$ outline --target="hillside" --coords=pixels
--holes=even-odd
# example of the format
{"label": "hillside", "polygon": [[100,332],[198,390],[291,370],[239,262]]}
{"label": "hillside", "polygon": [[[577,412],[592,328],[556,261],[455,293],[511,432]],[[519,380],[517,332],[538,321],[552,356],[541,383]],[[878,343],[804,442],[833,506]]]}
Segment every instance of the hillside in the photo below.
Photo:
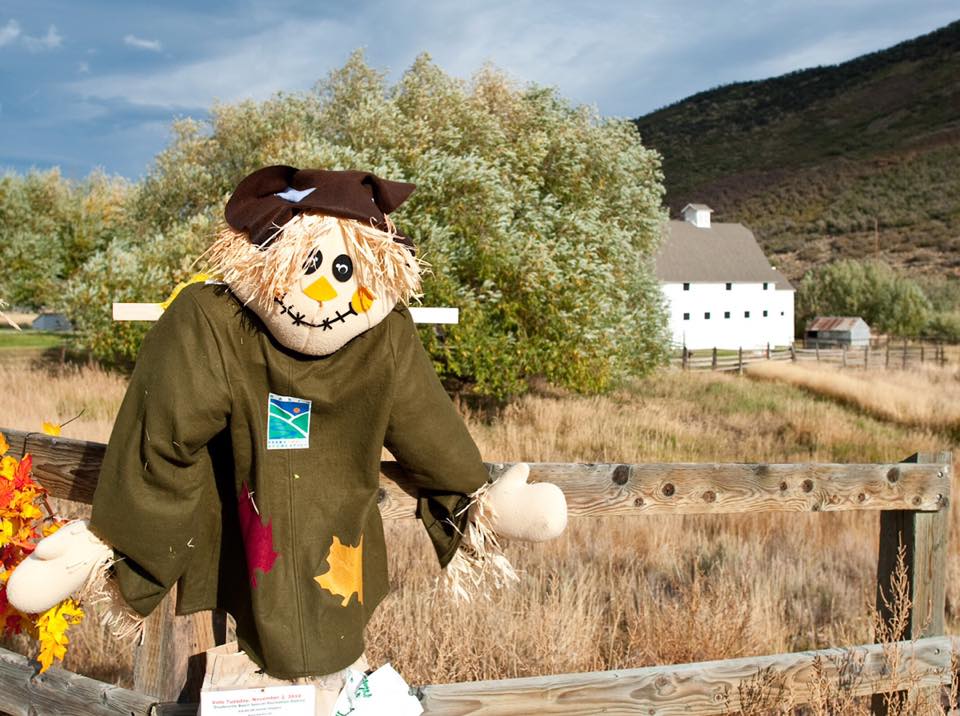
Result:
{"label": "hillside", "polygon": [[673,214],[689,201],[705,202],[715,209],[715,220],[742,222],[752,228],[775,263],[792,278],[798,278],[806,268],[836,257],[877,257],[915,273],[960,276],[960,20],[931,33],[839,65],[804,70],[761,81],[737,83],[703,92],[635,120],[645,144],[663,153],[668,203]]}

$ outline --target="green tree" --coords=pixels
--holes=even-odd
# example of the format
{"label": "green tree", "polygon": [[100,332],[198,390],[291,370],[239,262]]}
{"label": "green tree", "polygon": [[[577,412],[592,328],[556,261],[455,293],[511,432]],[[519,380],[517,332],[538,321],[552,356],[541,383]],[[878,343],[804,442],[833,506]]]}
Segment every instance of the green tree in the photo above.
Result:
{"label": "green tree", "polygon": [[807,322],[817,315],[844,316],[858,316],[864,319],[874,331],[900,336],[915,337],[924,331],[930,318],[931,306],[923,291],[916,282],[897,273],[887,264],[877,261],[842,260],[807,272],[800,283],[796,300],[797,329],[801,334]]}
{"label": "green tree", "polygon": [[8,174],[0,178],[0,264],[0,293],[12,304],[35,308],[48,307],[60,308],[64,305],[63,284],[96,252],[110,243],[124,226],[129,186],[124,180],[108,177],[97,171],[82,182],[65,181],[56,169],[45,172],[31,172],[23,176]]}
{"label": "green tree", "polygon": [[394,217],[433,268],[425,282],[425,304],[460,307],[461,323],[439,330],[424,328],[422,335],[442,376],[470,385],[478,393],[501,397],[522,392],[533,375],[585,392],[605,389],[626,375],[645,373],[663,359],[666,343],[665,318],[660,291],[652,272],[652,259],[660,239],[662,184],[659,156],[643,147],[631,122],[602,119],[591,109],[573,105],[549,88],[515,85],[500,73],[487,67],[467,83],[444,74],[425,54],[392,86],[357,53],[310,92],[278,95],[267,101],[214,106],[209,124],[183,120],[175,126],[175,138],[133,194],[127,231],[95,255],[70,284],[71,305],[89,345],[99,356],[129,360],[139,340],[137,329],[107,321],[109,300],[160,300],[191,271],[191,262],[210,240],[229,192],[246,173],[272,162],[335,169],[364,168],[389,178],[414,182],[419,188]]}

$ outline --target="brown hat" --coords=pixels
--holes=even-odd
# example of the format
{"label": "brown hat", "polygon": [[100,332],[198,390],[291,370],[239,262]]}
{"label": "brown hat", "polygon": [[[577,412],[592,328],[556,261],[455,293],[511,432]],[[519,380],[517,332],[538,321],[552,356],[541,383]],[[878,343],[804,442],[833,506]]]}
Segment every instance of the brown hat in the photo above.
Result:
{"label": "brown hat", "polygon": [[[247,233],[251,242],[259,246],[276,233],[278,229],[299,213],[309,211],[366,222],[386,231],[385,216],[402,204],[415,189],[414,184],[384,180],[368,172],[313,169],[300,170],[286,165],[275,165],[256,170],[241,181],[226,204],[225,219],[233,229]],[[409,240],[401,235],[397,237],[402,243],[410,244]]]}

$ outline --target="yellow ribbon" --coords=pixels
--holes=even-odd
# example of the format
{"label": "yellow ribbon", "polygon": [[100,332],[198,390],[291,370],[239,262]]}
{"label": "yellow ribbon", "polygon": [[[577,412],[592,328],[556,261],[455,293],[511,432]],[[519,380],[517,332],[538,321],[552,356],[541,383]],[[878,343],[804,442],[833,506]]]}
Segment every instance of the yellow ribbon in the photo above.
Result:
{"label": "yellow ribbon", "polygon": [[165,311],[182,290],[191,284],[205,282],[214,278],[211,274],[199,273],[195,274],[185,281],[178,283],[168,298],[159,304]]}

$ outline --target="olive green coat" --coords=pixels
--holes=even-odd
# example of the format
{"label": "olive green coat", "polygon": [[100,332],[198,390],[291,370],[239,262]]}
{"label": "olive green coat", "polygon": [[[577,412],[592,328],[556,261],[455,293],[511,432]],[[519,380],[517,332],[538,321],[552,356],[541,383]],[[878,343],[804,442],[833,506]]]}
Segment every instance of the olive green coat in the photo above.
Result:
{"label": "olive green coat", "polygon": [[[385,542],[377,504],[380,448],[385,445],[413,477],[419,488],[419,514],[444,566],[458,547],[466,496],[488,479],[477,449],[439,381],[406,309],[398,306],[381,322],[328,357],[308,357],[278,345],[261,322],[223,286],[205,285],[186,288],[147,335],[110,439],[93,505],[92,530],[125,558],[116,567],[123,597],[142,615],[150,612],[174,583],[178,583],[178,613],[221,607],[235,615],[240,646],[271,675],[286,678],[332,673],[354,662],[363,651],[363,628],[388,589]],[[341,583],[350,587],[331,586],[331,574]]]}

